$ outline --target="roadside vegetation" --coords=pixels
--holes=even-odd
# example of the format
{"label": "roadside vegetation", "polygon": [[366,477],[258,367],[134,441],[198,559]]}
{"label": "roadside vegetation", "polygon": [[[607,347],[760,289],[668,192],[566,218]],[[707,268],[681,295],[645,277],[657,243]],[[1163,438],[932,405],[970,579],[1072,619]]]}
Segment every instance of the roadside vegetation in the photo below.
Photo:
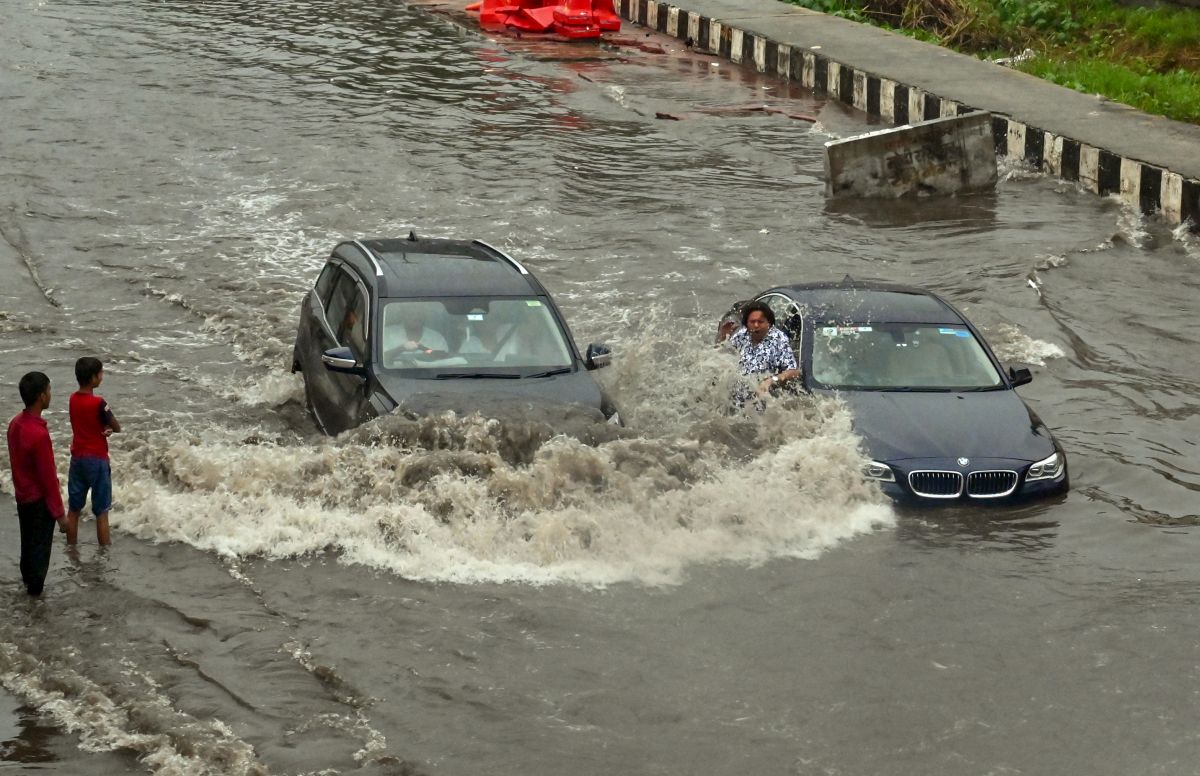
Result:
{"label": "roadside vegetation", "polygon": [[1200,9],[1163,6],[1147,7],[1123,5],[1109,0],[785,0],[814,10],[879,26],[983,58],[1004,60],[1014,68],[1079,91],[1098,94],[1144,111],[1200,125]]}

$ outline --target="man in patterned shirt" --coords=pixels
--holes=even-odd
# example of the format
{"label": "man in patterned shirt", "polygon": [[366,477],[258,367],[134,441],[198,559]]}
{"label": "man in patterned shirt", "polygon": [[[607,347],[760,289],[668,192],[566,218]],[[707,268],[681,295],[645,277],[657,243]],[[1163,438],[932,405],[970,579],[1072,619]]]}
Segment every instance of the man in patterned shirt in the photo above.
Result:
{"label": "man in patterned shirt", "polygon": [[[774,327],[775,317],[769,306],[757,300],[746,305],[741,310],[742,327],[728,339],[730,344],[740,352],[739,367],[741,374],[748,376],[762,375],[757,384],[755,393],[761,398],[774,387],[795,379],[800,374],[794,353],[787,335],[781,330]],[[751,396],[748,385],[742,384],[734,394],[734,401],[740,408]]]}

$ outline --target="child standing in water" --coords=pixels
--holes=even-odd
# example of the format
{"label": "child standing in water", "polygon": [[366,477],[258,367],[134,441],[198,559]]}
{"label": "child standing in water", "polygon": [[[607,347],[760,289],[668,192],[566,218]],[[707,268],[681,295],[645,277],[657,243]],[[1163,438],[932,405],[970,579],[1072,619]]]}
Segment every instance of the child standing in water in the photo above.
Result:
{"label": "child standing in water", "polygon": [[90,490],[92,510],[96,518],[98,543],[103,546],[110,544],[108,514],[112,500],[111,471],[108,452],[108,436],[122,430],[107,403],[93,392],[103,381],[102,363],[94,357],[82,357],[76,362],[75,369],[79,390],[71,395],[69,401],[69,413],[73,434],[68,482],[67,544],[76,544],[79,517]]}

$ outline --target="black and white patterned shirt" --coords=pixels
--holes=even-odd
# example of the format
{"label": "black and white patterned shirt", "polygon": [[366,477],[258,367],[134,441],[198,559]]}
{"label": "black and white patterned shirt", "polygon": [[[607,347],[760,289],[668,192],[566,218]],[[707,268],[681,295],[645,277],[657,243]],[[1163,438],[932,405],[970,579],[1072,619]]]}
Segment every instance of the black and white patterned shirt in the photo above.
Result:
{"label": "black and white patterned shirt", "polygon": [[730,344],[740,351],[739,368],[743,375],[760,374],[778,374],[786,370],[797,368],[796,358],[786,334],[772,325],[760,343],[754,344],[751,340],[749,331],[743,327],[730,337]]}

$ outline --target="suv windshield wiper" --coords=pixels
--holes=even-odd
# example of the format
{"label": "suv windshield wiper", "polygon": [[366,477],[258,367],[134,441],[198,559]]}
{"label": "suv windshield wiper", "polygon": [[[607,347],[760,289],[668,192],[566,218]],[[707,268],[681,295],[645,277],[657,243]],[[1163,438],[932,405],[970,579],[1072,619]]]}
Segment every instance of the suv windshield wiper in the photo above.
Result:
{"label": "suv windshield wiper", "polygon": [[477,372],[473,373],[440,373],[436,375],[436,379],[518,379],[521,375],[510,373],[486,373]]}
{"label": "suv windshield wiper", "polygon": [[951,392],[958,389],[943,387],[921,386],[895,386],[877,389],[885,392]]}
{"label": "suv windshield wiper", "polygon": [[563,367],[525,376],[528,378],[544,378],[568,373],[572,371],[572,367]]}

